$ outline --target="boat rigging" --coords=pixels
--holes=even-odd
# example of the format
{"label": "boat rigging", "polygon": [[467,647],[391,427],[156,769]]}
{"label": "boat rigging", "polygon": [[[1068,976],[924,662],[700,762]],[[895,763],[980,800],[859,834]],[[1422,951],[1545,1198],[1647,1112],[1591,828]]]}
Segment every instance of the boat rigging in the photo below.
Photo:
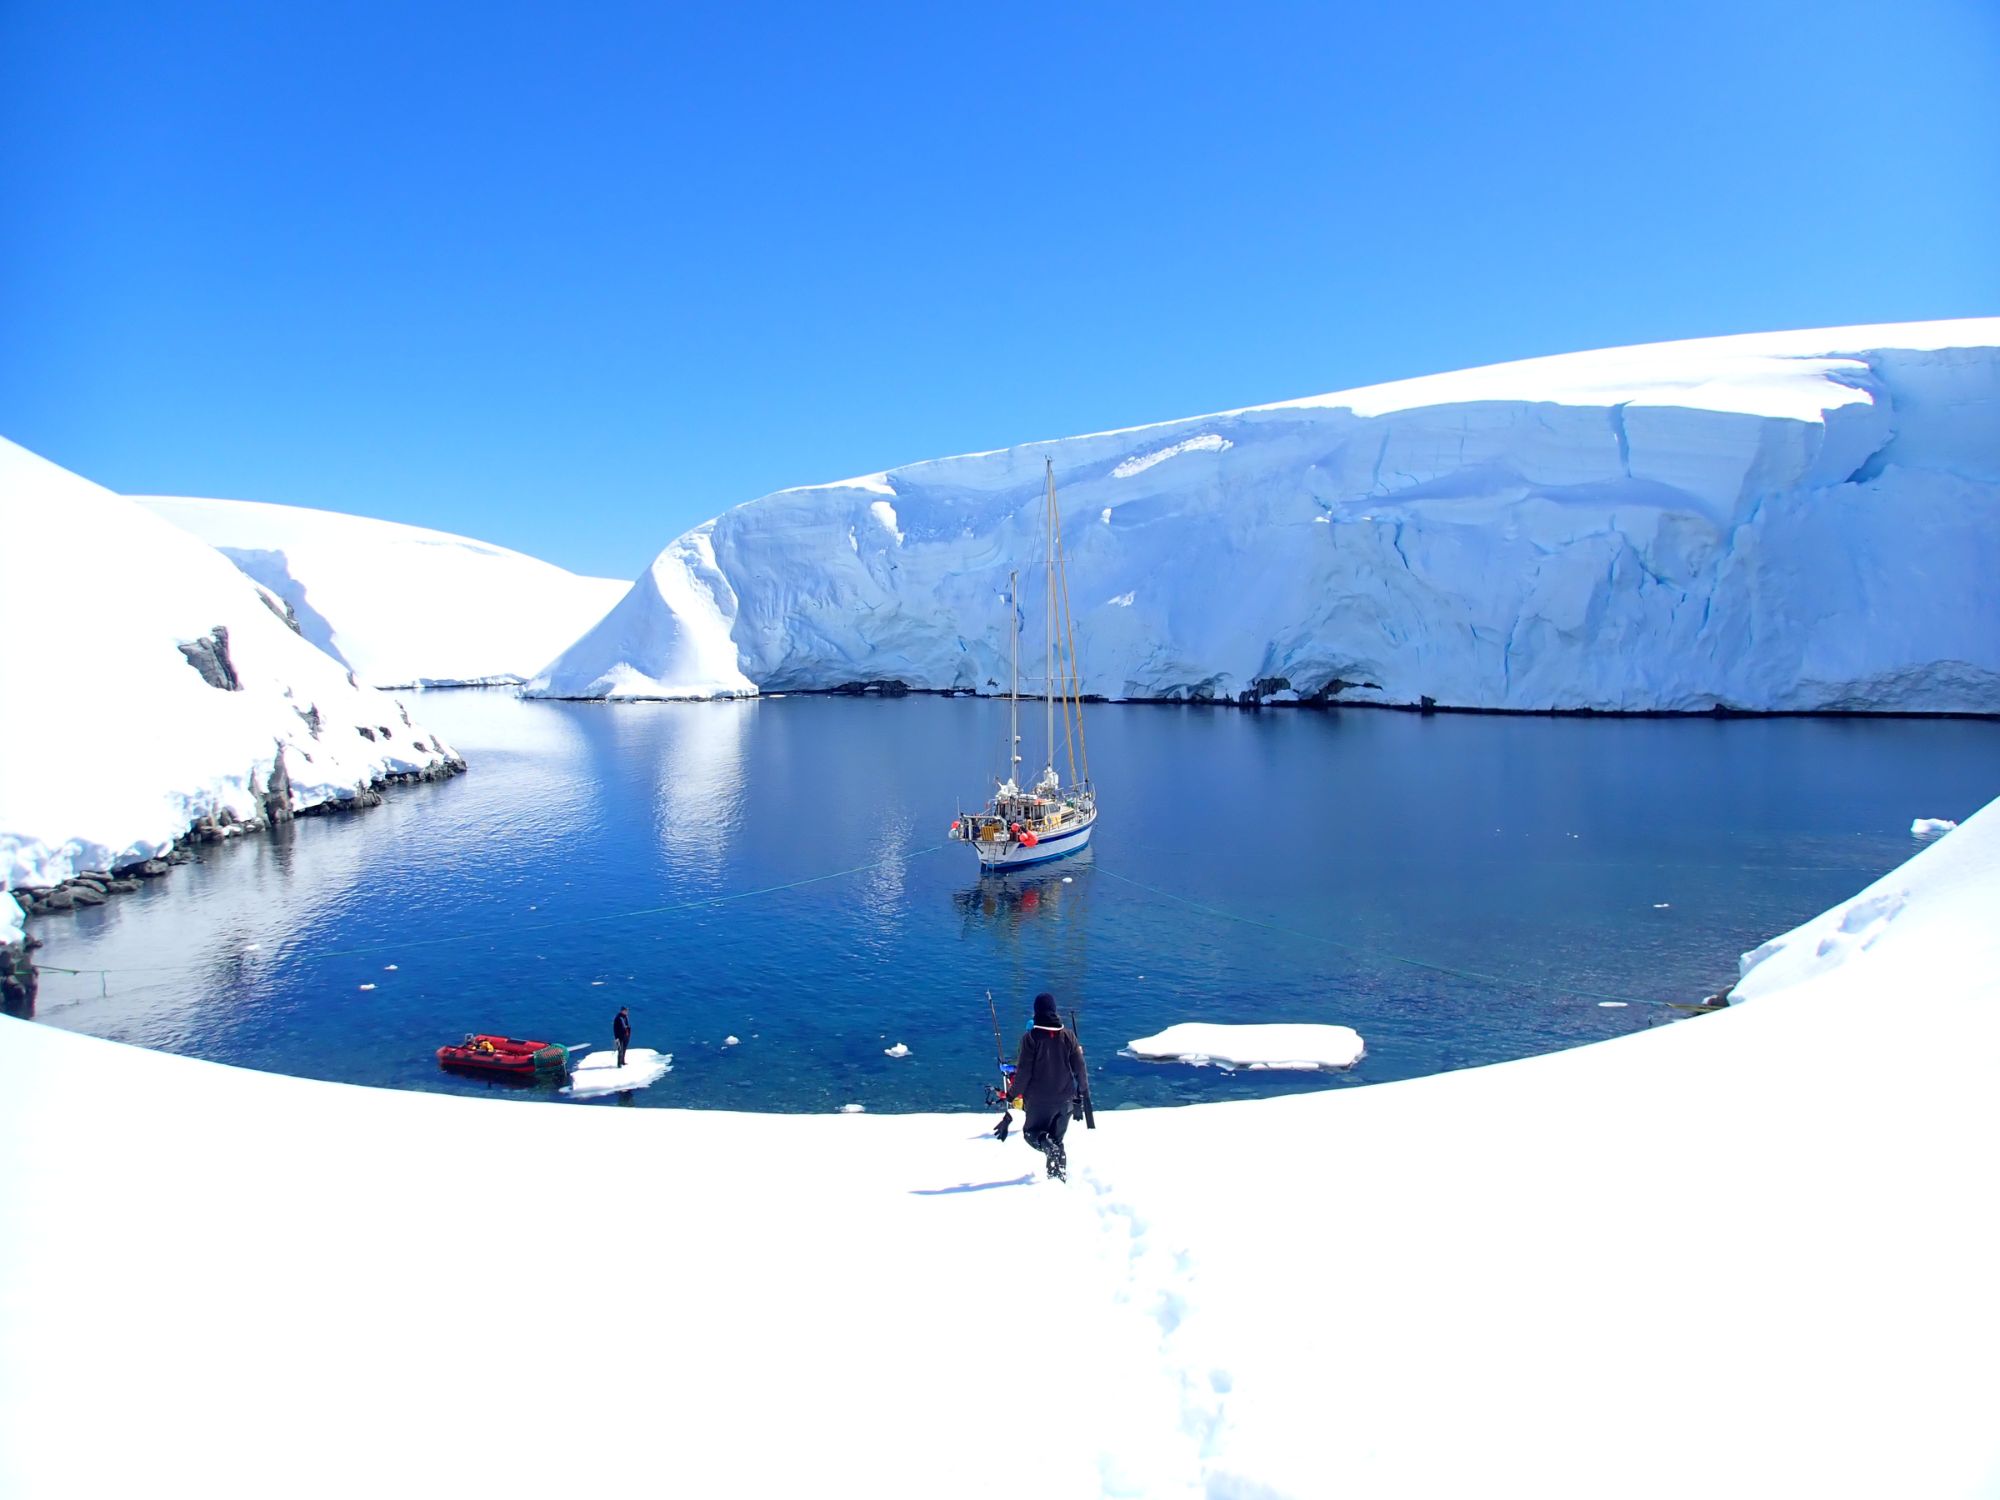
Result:
{"label": "boat rigging", "polygon": [[[1081,690],[1052,460],[1045,460],[1046,587],[1045,592],[1045,710],[1047,753],[1044,771],[1031,788],[1021,787],[1018,572],[1010,572],[1008,593],[1010,665],[1009,730],[1004,769],[984,810],[953,819],[950,836],[973,847],[983,872],[1004,871],[1063,857],[1087,846],[1097,815],[1095,792],[1090,779],[1081,708]],[[1066,785],[1057,770],[1057,711],[1059,701],[1069,778]]]}

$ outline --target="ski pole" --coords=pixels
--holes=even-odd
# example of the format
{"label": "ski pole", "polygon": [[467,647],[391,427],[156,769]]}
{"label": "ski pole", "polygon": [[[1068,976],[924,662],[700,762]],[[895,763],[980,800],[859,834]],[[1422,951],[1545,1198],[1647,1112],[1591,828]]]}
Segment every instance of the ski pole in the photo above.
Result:
{"label": "ski pole", "polygon": [[991,1132],[1002,1142],[1006,1140],[1011,1124],[1010,1092],[1011,1080],[1008,1074],[995,1004],[990,989],[985,992],[988,1001],[996,1050],[996,1066],[1000,1082],[997,1088],[989,1088],[989,1102],[1000,1103],[1003,1113]]}
{"label": "ski pole", "polygon": [[985,992],[989,1005],[989,1013],[991,1018],[996,1052],[996,1063],[1004,1073],[1005,1063],[1004,1048],[997,1019],[997,1011],[990,989]]}
{"label": "ski pole", "polygon": [[[1096,1130],[1098,1126],[1098,1112],[1090,1100],[1090,1058],[1084,1058],[1084,1130]],[[1076,1050],[1081,1053],[1084,1048],[1084,1039],[1076,1035],[1076,1011],[1073,1007],[1070,1011],[1070,1036],[1076,1036]]]}

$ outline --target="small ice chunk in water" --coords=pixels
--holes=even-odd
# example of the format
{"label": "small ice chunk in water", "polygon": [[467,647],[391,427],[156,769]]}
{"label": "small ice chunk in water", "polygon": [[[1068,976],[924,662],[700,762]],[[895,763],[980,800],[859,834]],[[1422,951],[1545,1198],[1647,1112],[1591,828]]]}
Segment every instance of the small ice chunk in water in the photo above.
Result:
{"label": "small ice chunk in water", "polygon": [[725,1037],[723,1044],[724,1047],[731,1047],[739,1045],[739,1038],[732,1034]]}
{"label": "small ice chunk in water", "polygon": [[359,989],[363,991],[371,991],[377,988],[376,984],[372,983],[364,983],[359,985]]}
{"label": "small ice chunk in water", "polygon": [[571,1081],[565,1090],[575,1097],[626,1091],[649,1086],[671,1070],[672,1055],[645,1048],[630,1048],[627,1052],[624,1066],[620,1068],[615,1050],[596,1052],[572,1063]]}
{"label": "small ice chunk in water", "polygon": [[1132,1055],[1145,1059],[1261,1069],[1341,1069],[1353,1066],[1366,1054],[1362,1037],[1347,1026],[1313,1023],[1231,1024],[1183,1022],[1151,1036],[1134,1039],[1126,1047]]}
{"label": "small ice chunk in water", "polygon": [[900,1042],[884,1050],[885,1055],[894,1058],[902,1058],[910,1055],[910,1049],[904,1044]]}
{"label": "small ice chunk in water", "polygon": [[1917,837],[1928,837],[1951,831],[1957,827],[1957,823],[1953,820],[1941,818],[1921,818],[1913,819],[1910,829],[1911,835]]}
{"label": "small ice chunk in water", "polygon": [[1598,1008],[1626,1008],[1629,1002],[1614,1000],[1604,1000],[1598,1002]]}
{"label": "small ice chunk in water", "polygon": [[1670,903],[1661,902],[1653,904],[1653,909],[1659,910],[1670,909]]}
{"label": "small ice chunk in water", "polygon": [[1067,876],[1062,876],[1062,883],[1073,883],[1073,877]]}
{"label": "small ice chunk in water", "polygon": [[856,1114],[864,1112],[865,1107],[859,1103],[847,1103],[840,1106],[840,1112],[844,1114]]}
{"label": "small ice chunk in water", "polygon": [[384,972],[390,972],[398,971],[399,965],[392,963],[384,966]]}

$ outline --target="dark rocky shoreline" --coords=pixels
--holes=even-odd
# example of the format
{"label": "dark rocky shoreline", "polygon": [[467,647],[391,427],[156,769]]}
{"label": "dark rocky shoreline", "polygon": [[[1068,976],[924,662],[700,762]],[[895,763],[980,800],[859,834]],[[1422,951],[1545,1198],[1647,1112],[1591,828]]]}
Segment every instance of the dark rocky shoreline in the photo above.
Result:
{"label": "dark rocky shoreline", "polygon": [[[2000,721],[2000,713],[1940,710],[1826,709],[1767,710],[1743,709],[1720,703],[1699,709],[1607,709],[1588,707],[1529,709],[1447,704],[1425,696],[1410,704],[1339,697],[1350,688],[1376,688],[1375,683],[1334,681],[1307,696],[1275,697],[1292,689],[1287,678],[1260,679],[1252,688],[1234,696],[1205,695],[1128,697],[1113,700],[1101,694],[1083,694],[1081,702],[1219,708],[1328,710],[1349,709],[1417,714],[1549,718],[1656,719],[1736,719],[1791,718],[1965,720]],[[847,682],[828,688],[780,687],[765,690],[765,695],[980,698],[1005,701],[1006,695],[967,688],[930,688],[913,686],[896,678]],[[708,701],[712,700],[566,699],[579,702]],[[1041,701],[1039,697],[1024,695],[1022,701]]]}
{"label": "dark rocky shoreline", "polygon": [[[455,754],[445,761],[416,771],[389,773],[353,788],[348,794],[297,808],[281,757],[263,793],[264,817],[238,818],[228,808],[196,819],[161,855],[126,862],[109,870],[84,871],[51,887],[22,886],[0,894],[0,899],[14,898],[28,919],[73,913],[77,909],[105,904],[110,897],[140,889],[145,882],[165,876],[175,866],[191,862],[195,845],[214,844],[265,831],[298,818],[348,814],[383,805],[385,788],[446,780],[466,771],[466,762]],[[0,945],[0,1013],[32,1020],[38,986],[37,971],[29,953],[41,943],[31,932],[17,945]]]}

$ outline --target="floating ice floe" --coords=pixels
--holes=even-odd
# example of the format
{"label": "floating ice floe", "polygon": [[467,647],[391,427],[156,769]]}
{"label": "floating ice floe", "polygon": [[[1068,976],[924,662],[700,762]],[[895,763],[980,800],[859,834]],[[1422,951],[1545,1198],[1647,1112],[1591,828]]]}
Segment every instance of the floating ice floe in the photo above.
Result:
{"label": "floating ice floe", "polygon": [[1661,902],[1653,904],[1653,909],[1658,910],[1670,909],[1670,903]]}
{"label": "floating ice floe", "polygon": [[725,1037],[723,1042],[723,1046],[728,1047],[739,1045],[740,1039],[736,1036],[732,1034]]}
{"label": "floating ice floe", "polygon": [[371,991],[377,988],[376,983],[363,983],[358,986],[361,991]]}
{"label": "floating ice floe", "polygon": [[579,1097],[648,1087],[671,1070],[672,1055],[645,1048],[629,1048],[626,1055],[624,1066],[620,1067],[614,1051],[596,1052],[572,1063],[571,1080],[564,1091]]}
{"label": "floating ice floe", "polygon": [[1627,1008],[1628,1002],[1617,1000],[1604,1000],[1598,1002],[1598,1008]]}
{"label": "floating ice floe", "polygon": [[857,1114],[865,1111],[865,1106],[859,1103],[847,1103],[840,1106],[839,1112],[845,1114]]}
{"label": "floating ice floe", "polygon": [[384,966],[384,972],[394,972],[400,968],[397,964],[392,963]]}
{"label": "floating ice floe", "polygon": [[910,1049],[904,1044],[899,1042],[888,1048],[884,1049],[884,1054],[889,1057],[901,1059],[910,1055]]}
{"label": "floating ice floe", "polygon": [[1314,1023],[1250,1024],[1178,1023],[1157,1034],[1128,1042],[1127,1053],[1148,1060],[1179,1061],[1199,1066],[1213,1064],[1226,1068],[1303,1070],[1342,1069],[1352,1066],[1366,1054],[1362,1037],[1351,1027]]}
{"label": "floating ice floe", "polygon": [[1917,818],[1911,823],[1910,832],[1915,837],[1928,837],[1942,834],[1956,828],[1957,824],[1954,820],[1939,818]]}

